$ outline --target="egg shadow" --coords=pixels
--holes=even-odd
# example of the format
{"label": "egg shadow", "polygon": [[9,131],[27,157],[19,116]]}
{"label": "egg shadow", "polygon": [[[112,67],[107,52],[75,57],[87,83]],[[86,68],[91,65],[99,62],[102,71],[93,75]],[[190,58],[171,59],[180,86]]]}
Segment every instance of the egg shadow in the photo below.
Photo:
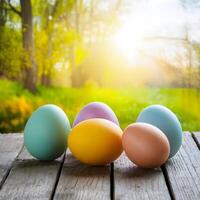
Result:
{"label": "egg shadow", "polygon": [[37,167],[35,166],[39,167],[46,166],[46,167],[50,166],[59,165],[61,164],[63,159],[64,159],[65,154],[64,152],[61,156],[54,160],[39,160],[33,157],[28,151],[24,145],[20,153],[17,157],[14,163],[14,165],[13,167],[19,166],[22,167]]}
{"label": "egg shadow", "polygon": [[151,169],[142,168],[135,166],[127,166],[129,167],[125,167],[121,169],[115,169],[114,171],[115,175],[116,173],[120,174],[125,178],[138,178],[138,179],[142,178],[146,180],[147,179],[149,179],[160,174],[162,172],[161,168],[157,168]]}
{"label": "egg shadow", "polygon": [[142,168],[137,166],[128,159],[124,153],[120,156],[120,158],[115,161],[114,164],[114,177],[120,179],[120,178],[129,181],[141,181],[139,180],[146,181],[151,181],[151,179],[156,177],[161,175],[162,174],[162,170],[159,166],[159,168]]}
{"label": "egg shadow", "polygon": [[109,175],[110,173],[110,164],[106,165],[95,166],[91,165],[84,164],[82,163],[78,160],[69,152],[68,151],[65,160],[63,164],[62,171],[62,173],[64,176],[77,177],[81,178],[86,177],[92,177],[99,178],[103,176],[104,177]]}

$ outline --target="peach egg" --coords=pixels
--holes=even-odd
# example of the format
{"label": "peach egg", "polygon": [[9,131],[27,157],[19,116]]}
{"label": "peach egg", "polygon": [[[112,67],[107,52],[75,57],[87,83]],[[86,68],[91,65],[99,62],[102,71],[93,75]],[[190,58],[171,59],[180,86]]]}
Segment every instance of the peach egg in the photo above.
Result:
{"label": "peach egg", "polygon": [[134,123],[130,125],[124,130],[124,132],[122,138],[122,144],[124,149],[127,156],[132,162],[141,167],[146,168],[153,168],[158,167],[165,163],[169,156],[170,148],[170,146],[167,138],[163,132],[161,130],[154,126],[146,123]]}

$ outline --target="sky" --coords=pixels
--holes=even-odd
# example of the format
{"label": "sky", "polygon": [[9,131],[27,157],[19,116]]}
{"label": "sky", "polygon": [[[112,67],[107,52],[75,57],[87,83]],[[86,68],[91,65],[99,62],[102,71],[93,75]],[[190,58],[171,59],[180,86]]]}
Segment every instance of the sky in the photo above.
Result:
{"label": "sky", "polygon": [[185,27],[187,27],[190,40],[192,41],[196,41],[200,42],[200,0],[190,0],[184,1],[184,8],[180,0],[142,0],[137,2],[139,3],[134,3],[136,1],[130,1],[133,5],[129,4],[129,10],[128,8],[129,13],[124,14],[121,19],[127,26],[131,27],[137,27],[145,29],[145,34],[149,36],[150,35],[163,36],[180,37],[180,38],[185,36]]}

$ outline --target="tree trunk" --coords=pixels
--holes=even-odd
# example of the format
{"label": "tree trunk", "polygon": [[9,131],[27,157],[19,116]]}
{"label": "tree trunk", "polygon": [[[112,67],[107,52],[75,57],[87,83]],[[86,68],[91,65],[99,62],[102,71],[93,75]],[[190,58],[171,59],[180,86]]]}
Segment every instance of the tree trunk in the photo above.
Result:
{"label": "tree trunk", "polygon": [[33,34],[32,15],[32,10],[31,1],[29,0],[20,0],[21,10],[22,29],[22,33],[23,47],[26,53],[26,59],[24,59],[24,84],[26,88],[33,92],[37,91],[36,90],[36,65],[34,55],[34,47]]}
{"label": "tree trunk", "polygon": [[[54,5],[49,5],[48,3],[46,4],[45,15],[46,22],[44,25],[43,29],[46,30],[48,36],[48,40],[47,49],[48,49],[46,55],[46,59],[50,59],[52,55],[52,39],[54,30],[54,26],[51,24],[55,22],[55,18],[58,7],[62,2],[61,0],[55,0]],[[52,68],[48,66],[44,65],[43,66],[40,83],[43,85],[48,87],[51,86],[52,80]],[[50,15],[54,21],[51,20],[50,22],[49,17]]]}
{"label": "tree trunk", "polygon": [[[79,85],[79,81],[80,77],[79,77],[77,72],[79,71],[76,68],[76,61],[75,50],[76,46],[75,48],[75,43],[74,43],[72,44],[71,45],[69,51],[69,55],[70,59],[69,57],[71,68],[71,83],[72,87],[78,87]],[[79,5],[81,2],[78,1],[80,0],[76,0],[75,3],[75,24],[76,32],[79,36],[80,32],[80,26],[79,22],[80,18],[80,14]]]}
{"label": "tree trunk", "polygon": [[5,0],[0,0],[0,28],[5,26],[6,20],[7,10],[5,8]]}
{"label": "tree trunk", "polygon": [[89,27],[90,31],[89,29],[89,46],[91,46],[93,41],[93,18],[94,8],[94,4],[93,0],[91,0],[90,3],[90,14]]}
{"label": "tree trunk", "polygon": [[192,78],[192,50],[190,42],[187,43],[189,43],[188,52],[188,88],[191,88],[192,86],[192,80],[191,82]]}
{"label": "tree trunk", "polygon": [[41,79],[41,84],[44,86],[49,87],[51,84],[51,78],[50,74],[42,74]]}
{"label": "tree trunk", "polygon": [[75,54],[74,45],[73,43],[70,47],[69,52],[69,59],[71,67],[71,86],[73,87],[77,87],[78,85],[77,80],[78,82],[77,77],[76,71],[75,58]]}

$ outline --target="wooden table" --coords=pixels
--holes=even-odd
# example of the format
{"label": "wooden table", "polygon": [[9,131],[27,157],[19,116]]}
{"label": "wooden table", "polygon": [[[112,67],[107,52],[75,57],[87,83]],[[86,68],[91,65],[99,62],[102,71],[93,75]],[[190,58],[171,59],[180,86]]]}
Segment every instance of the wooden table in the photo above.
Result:
{"label": "wooden table", "polygon": [[174,199],[192,199],[190,200],[200,199],[200,132],[184,132],[184,140],[181,148],[177,155],[160,168],[147,170],[136,167],[122,154],[120,158],[110,165],[98,167],[89,166],[82,164],[78,161],[68,152],[55,161],[49,162],[42,162],[35,159],[28,153],[23,144],[23,136],[20,134],[0,134],[0,200],[19,199],[19,200],[28,199],[67,199],[71,200],[76,199],[92,200],[99,199],[136,199],[140,200],[145,199],[159,200]]}

